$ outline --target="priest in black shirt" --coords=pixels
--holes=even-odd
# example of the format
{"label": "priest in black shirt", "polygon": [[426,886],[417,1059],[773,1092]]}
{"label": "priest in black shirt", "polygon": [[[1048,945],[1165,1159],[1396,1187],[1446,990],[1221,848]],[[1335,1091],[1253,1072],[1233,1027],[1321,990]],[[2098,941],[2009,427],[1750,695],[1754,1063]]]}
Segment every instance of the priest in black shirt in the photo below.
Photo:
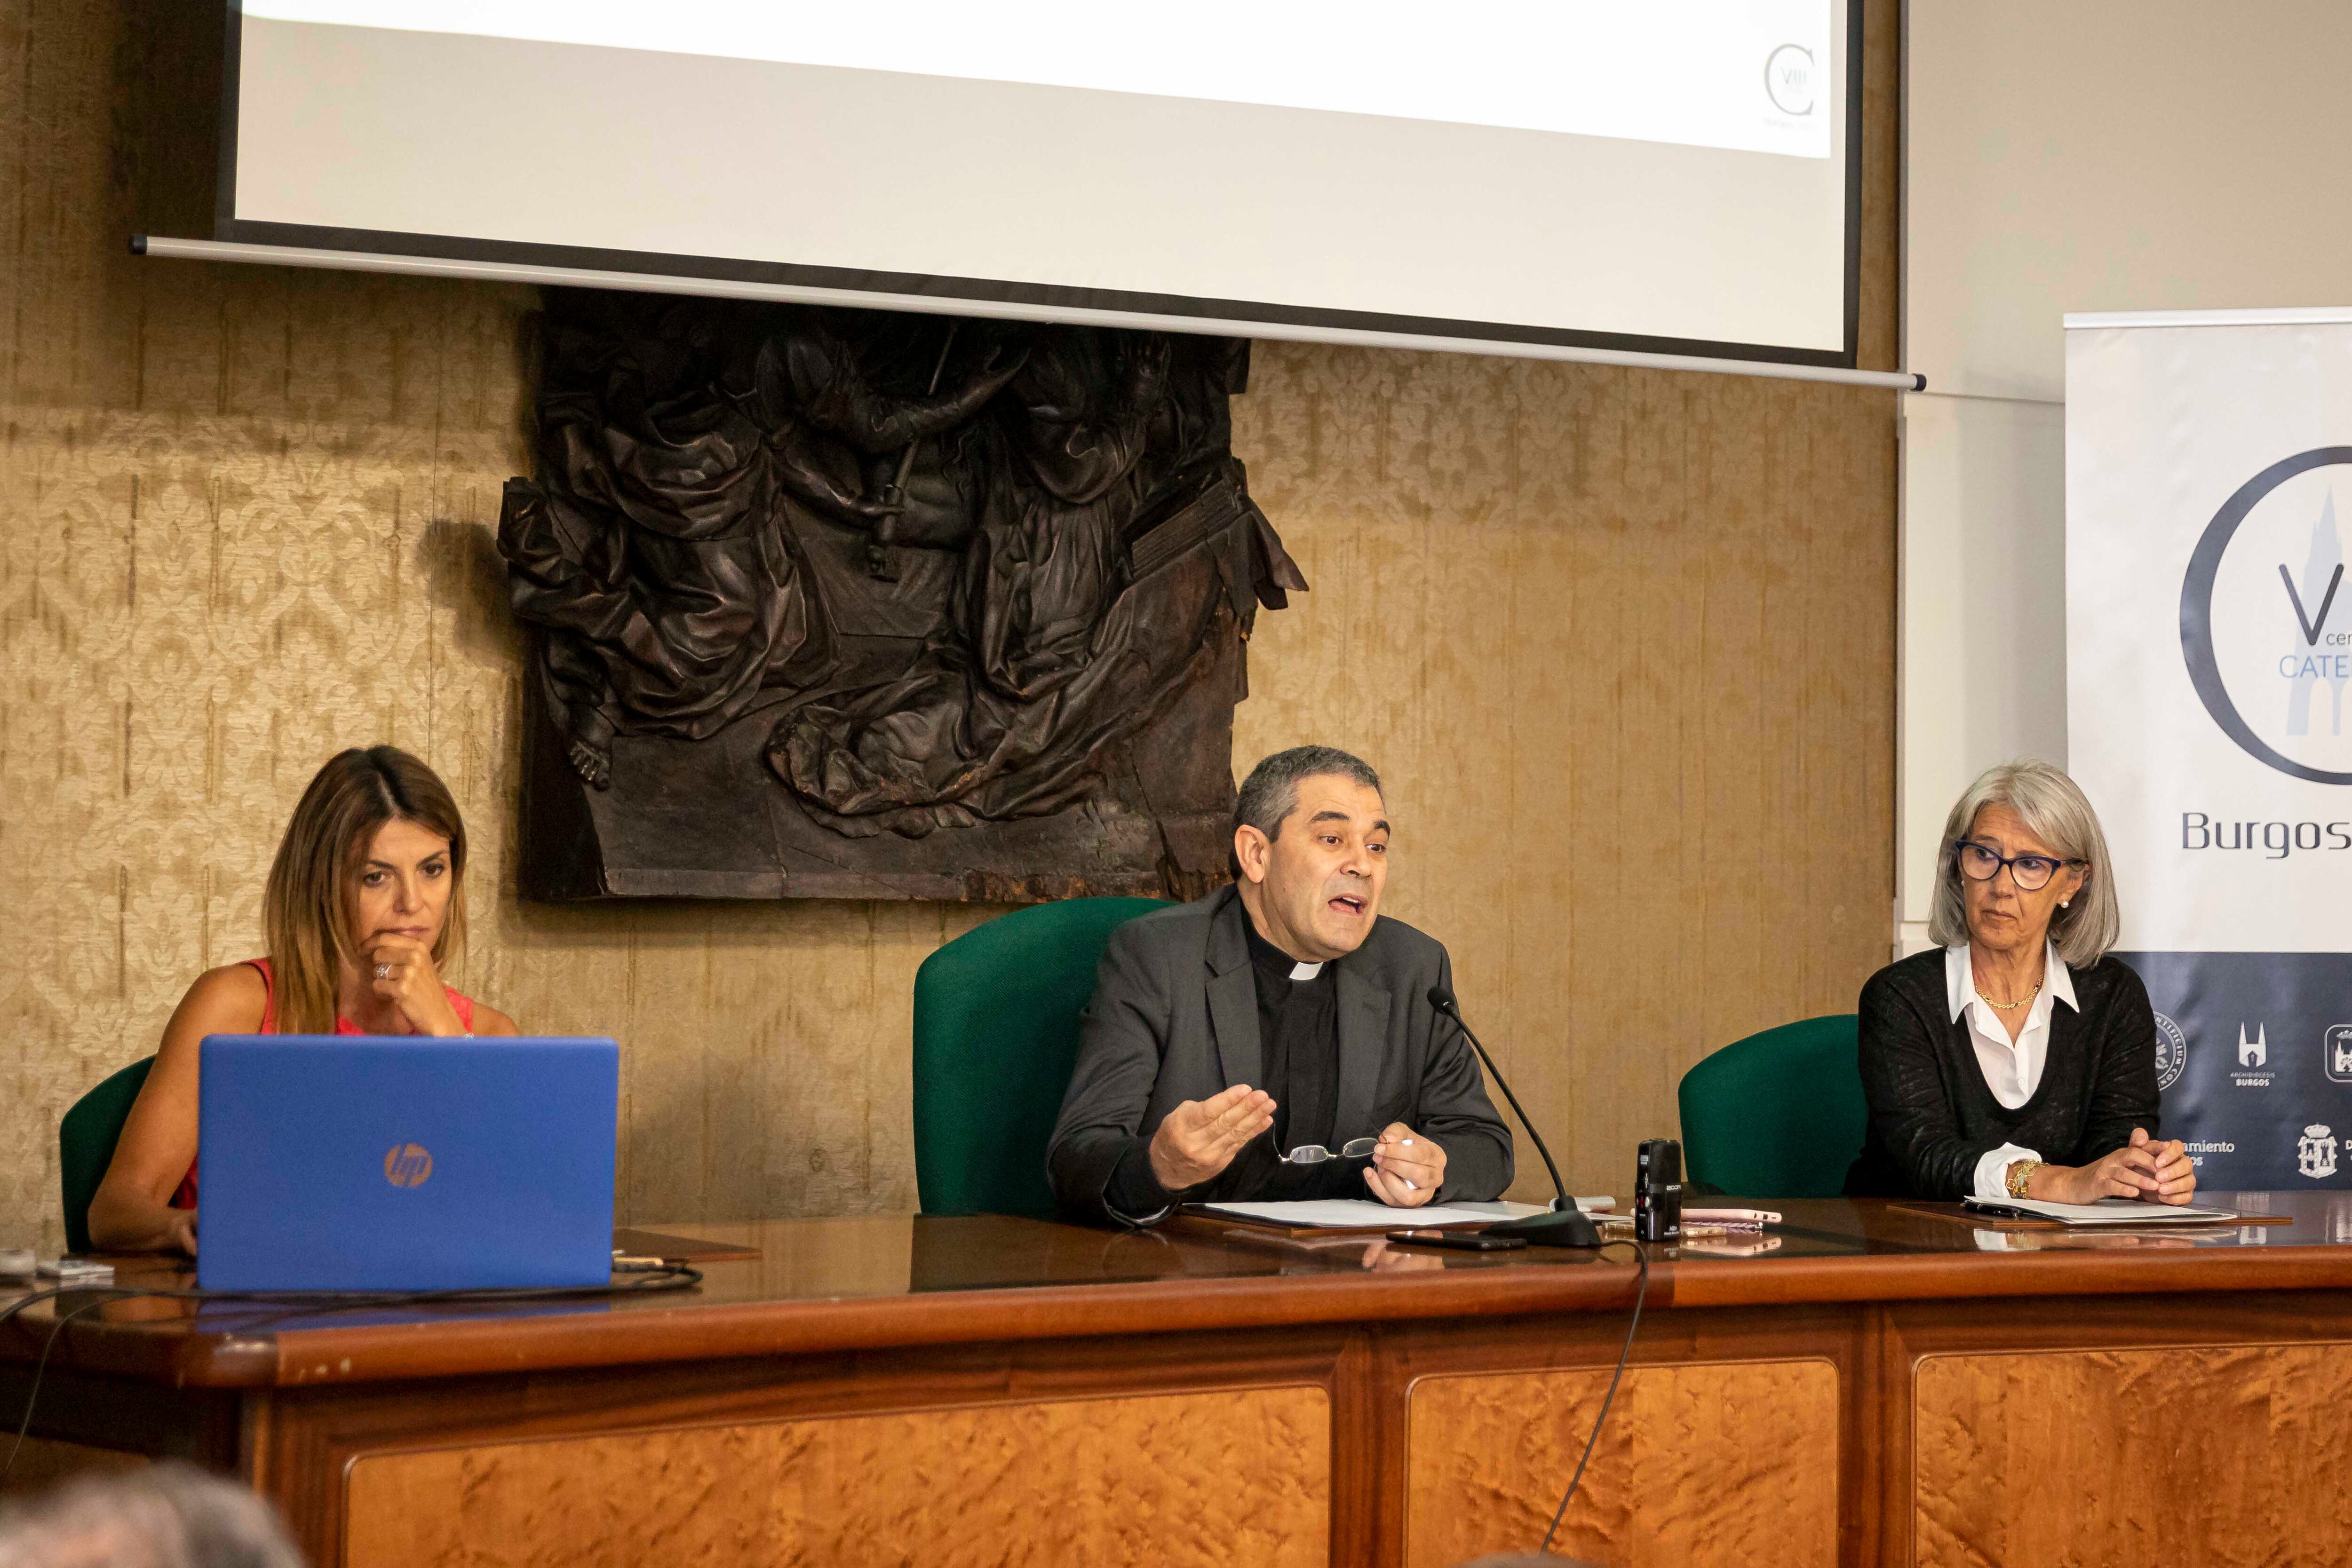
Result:
{"label": "priest in black shirt", "polygon": [[1298,747],[1265,759],[1243,784],[1236,805],[1233,887],[1120,926],[1106,949],[1048,1161],[1056,1195],[1067,1210],[1126,1225],[1150,1225],[1183,1201],[1368,1197],[1398,1207],[1499,1197],[1512,1180],[1512,1138],[1487,1099],[1476,1061],[1457,1026],[1428,1003],[1433,986],[1451,989],[1450,962],[1440,944],[1379,912],[1391,832],[1377,775],[1360,759],[1328,747]]}
{"label": "priest in black shirt", "polygon": [[1264,1081],[1270,1093],[1279,1085],[1272,1119],[1275,1148],[1287,1150],[1305,1145],[1324,1146],[1331,1135],[1338,1084],[1338,1044],[1336,1020],[1337,962],[1301,962],[1267,941],[1252,926],[1244,932],[1251,962],[1265,1065]]}

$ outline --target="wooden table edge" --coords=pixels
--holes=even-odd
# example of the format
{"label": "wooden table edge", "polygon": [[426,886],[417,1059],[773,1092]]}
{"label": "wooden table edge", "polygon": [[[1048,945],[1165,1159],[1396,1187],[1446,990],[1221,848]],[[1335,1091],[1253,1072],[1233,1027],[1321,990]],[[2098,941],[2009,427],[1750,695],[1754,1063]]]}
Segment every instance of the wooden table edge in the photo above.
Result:
{"label": "wooden table edge", "polygon": [[[1406,1274],[1215,1279],[944,1291],[931,1294],[668,1306],[616,1312],[591,1311],[527,1318],[490,1316],[383,1326],[298,1328],[272,1333],[192,1333],[163,1324],[77,1323],[68,1328],[54,1364],[205,1387],[290,1387],[975,1343],[1297,1326],[1311,1324],[1631,1309],[1638,1279],[1633,1265],[1464,1270],[1454,1277]],[[1647,1304],[1664,1305],[1672,1295],[1671,1268],[1653,1266]],[[24,1344],[7,1344],[0,1355],[17,1360]]]}
{"label": "wooden table edge", "polygon": [[2053,1296],[2352,1289],[2352,1248],[2315,1246],[2214,1250],[2053,1249],[2015,1253],[1874,1255],[1749,1260],[1683,1260],[1675,1264],[1672,1305],[1684,1308]]}
{"label": "wooden table edge", "polygon": [[[66,1331],[55,1364],[93,1374],[141,1377],[197,1387],[284,1387],[857,1351],[939,1344],[1287,1327],[1314,1324],[1626,1311],[1634,1300],[1635,1267],[1613,1260],[1576,1265],[1501,1266],[1422,1272],[1163,1279],[1131,1282],[967,1289],[926,1293],[738,1302],[689,1302],[615,1312],[593,1309],[537,1317],[488,1316],[383,1324],[194,1332],[173,1323],[76,1322]],[[1879,1253],[1847,1257],[1660,1260],[1652,1265],[1646,1304],[1651,1310],[1795,1306],[1851,1302],[2352,1289],[2352,1247],[2305,1246],[2230,1249],[2050,1249],[2016,1253]],[[0,1336],[0,1360],[31,1361],[47,1326],[35,1319],[19,1334]]]}

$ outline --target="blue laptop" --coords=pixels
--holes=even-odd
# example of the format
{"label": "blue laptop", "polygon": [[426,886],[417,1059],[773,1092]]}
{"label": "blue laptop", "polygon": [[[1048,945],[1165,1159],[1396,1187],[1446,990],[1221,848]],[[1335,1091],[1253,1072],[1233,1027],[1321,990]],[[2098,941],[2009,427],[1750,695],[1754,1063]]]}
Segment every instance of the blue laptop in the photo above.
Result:
{"label": "blue laptop", "polygon": [[619,1054],[611,1039],[222,1035],[204,1039],[200,1059],[198,1284],[205,1289],[243,1291],[423,1290],[604,1285],[612,1259]]}

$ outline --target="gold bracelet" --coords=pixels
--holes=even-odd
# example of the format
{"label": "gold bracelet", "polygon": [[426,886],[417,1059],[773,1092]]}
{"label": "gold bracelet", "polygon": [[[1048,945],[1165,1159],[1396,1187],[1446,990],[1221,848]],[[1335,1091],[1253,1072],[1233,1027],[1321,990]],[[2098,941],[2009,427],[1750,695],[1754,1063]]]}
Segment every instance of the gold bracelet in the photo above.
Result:
{"label": "gold bracelet", "polygon": [[2004,1184],[2009,1197],[2023,1199],[2027,1195],[2027,1187],[2033,1172],[2040,1168],[2042,1162],[2030,1158],[2012,1162],[2006,1174]]}

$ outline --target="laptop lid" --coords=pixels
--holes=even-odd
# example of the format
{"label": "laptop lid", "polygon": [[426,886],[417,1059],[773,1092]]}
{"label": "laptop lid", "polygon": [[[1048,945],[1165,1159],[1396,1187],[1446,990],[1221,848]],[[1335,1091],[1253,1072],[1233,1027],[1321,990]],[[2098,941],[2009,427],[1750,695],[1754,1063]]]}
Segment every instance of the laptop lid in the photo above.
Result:
{"label": "laptop lid", "polygon": [[619,1050],[611,1039],[225,1035],[205,1037],[200,1051],[198,1284],[216,1290],[421,1290],[604,1285],[611,1275]]}

